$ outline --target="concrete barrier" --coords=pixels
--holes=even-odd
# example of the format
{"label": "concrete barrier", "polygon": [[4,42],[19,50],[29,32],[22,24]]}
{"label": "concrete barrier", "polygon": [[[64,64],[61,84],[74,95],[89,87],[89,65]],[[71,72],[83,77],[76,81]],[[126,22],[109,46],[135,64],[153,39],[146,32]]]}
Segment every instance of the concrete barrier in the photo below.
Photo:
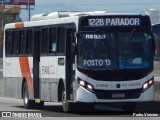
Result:
{"label": "concrete barrier", "polygon": [[160,81],[156,81],[154,82],[155,90],[155,101],[160,101]]}
{"label": "concrete barrier", "polygon": [[2,91],[4,91],[3,86],[3,60],[4,59],[0,58],[0,96],[4,96],[4,92]]}
{"label": "concrete barrier", "polygon": [[160,61],[158,59],[160,58],[157,58],[157,61],[154,61],[154,70],[155,80],[154,84],[155,88],[155,101],[160,101]]}
{"label": "concrete barrier", "polygon": [[155,77],[160,77],[160,61],[154,61],[154,73]]}

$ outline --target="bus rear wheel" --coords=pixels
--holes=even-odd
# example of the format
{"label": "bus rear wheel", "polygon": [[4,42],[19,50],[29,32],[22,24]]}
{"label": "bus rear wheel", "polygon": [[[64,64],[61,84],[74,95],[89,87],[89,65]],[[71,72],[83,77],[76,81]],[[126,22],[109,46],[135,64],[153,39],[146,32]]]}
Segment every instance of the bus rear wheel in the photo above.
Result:
{"label": "bus rear wheel", "polygon": [[27,109],[29,109],[33,107],[34,105],[34,101],[29,99],[29,94],[27,84],[25,81],[23,88],[23,99],[24,107]]}

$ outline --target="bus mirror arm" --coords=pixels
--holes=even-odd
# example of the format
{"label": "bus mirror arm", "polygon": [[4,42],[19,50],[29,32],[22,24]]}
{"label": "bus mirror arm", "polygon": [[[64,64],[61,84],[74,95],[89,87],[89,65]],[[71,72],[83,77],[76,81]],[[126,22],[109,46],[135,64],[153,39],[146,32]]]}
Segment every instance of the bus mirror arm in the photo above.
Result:
{"label": "bus mirror arm", "polygon": [[80,38],[80,33],[82,32],[75,32],[75,38]]}

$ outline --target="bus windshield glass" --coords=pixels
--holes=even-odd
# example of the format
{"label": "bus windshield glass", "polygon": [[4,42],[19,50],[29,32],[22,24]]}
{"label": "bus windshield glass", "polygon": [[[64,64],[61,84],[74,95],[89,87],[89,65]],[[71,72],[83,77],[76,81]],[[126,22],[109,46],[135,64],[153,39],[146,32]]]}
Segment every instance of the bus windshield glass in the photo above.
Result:
{"label": "bus windshield glass", "polygon": [[100,33],[80,33],[80,35],[78,43],[78,65],[80,68],[94,70],[109,70],[126,69],[149,68],[151,64],[152,52],[152,48],[151,35],[150,35],[145,32],[139,32],[133,31],[135,32],[130,31],[132,32],[118,32],[110,33],[106,32]]}
{"label": "bus windshield glass", "polygon": [[[119,54],[119,68],[122,69],[127,69],[142,68],[146,68],[150,67],[150,62],[152,57],[151,57],[153,50],[152,52],[152,48],[151,35],[149,35],[146,33],[140,32],[136,32],[131,35],[133,36],[129,35],[132,34],[128,32],[124,32],[122,33],[118,33],[117,36],[119,43],[118,42]],[[131,40],[127,41],[129,37],[129,39]]]}
{"label": "bus windshield glass", "polygon": [[82,33],[81,35],[80,33],[79,50],[79,66],[84,68],[93,69],[115,69],[117,67],[116,62],[116,58],[117,54],[116,49],[116,35],[113,33],[103,33],[99,34],[93,33]]}

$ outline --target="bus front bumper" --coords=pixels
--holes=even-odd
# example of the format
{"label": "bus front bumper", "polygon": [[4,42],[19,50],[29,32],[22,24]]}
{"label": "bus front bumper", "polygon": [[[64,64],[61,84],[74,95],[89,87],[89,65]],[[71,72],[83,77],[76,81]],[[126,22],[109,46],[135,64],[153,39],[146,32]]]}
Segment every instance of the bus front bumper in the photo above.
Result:
{"label": "bus front bumper", "polygon": [[[154,87],[153,85],[151,86],[146,90],[144,92],[140,93],[139,97],[135,98],[128,99],[126,98],[117,99],[117,98],[115,99],[111,98],[113,99],[108,98],[110,99],[105,98],[105,95],[110,94],[106,92],[104,95],[104,98],[101,99],[97,98],[96,94],[95,93],[88,90],[81,86],[79,86],[79,88],[77,90],[75,102],[93,103],[100,103],[115,102],[141,102],[145,101],[143,102],[147,101],[145,102],[150,101],[154,101],[155,94],[154,91]],[[132,97],[133,92],[129,93]]]}

